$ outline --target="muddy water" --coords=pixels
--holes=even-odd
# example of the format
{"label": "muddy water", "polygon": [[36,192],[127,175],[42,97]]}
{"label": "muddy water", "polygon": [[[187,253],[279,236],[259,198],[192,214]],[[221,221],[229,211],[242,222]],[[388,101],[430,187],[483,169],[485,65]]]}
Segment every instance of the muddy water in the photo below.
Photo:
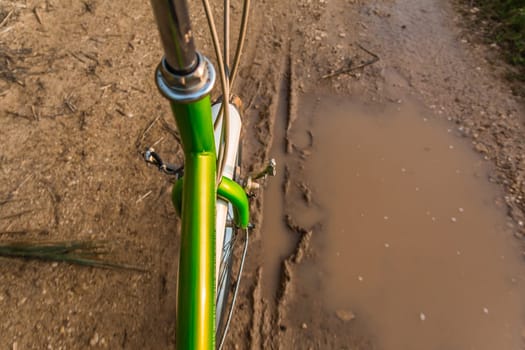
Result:
{"label": "muddy water", "polygon": [[484,161],[470,150],[467,141],[454,135],[454,130],[432,119],[421,108],[405,103],[383,107],[364,107],[350,101],[323,99],[314,103],[305,102],[314,120],[314,136],[316,148],[307,164],[315,198],[325,216],[322,232],[316,233],[316,248],[322,268],[323,298],[329,310],[349,309],[366,322],[376,335],[382,349],[521,349],[522,342],[524,279],[523,266],[511,234],[507,232],[504,211],[494,203],[501,194],[487,180],[488,170]]}
{"label": "muddy water", "polygon": [[286,153],[285,132],[288,120],[288,100],[287,81],[283,81],[280,87],[279,94],[280,98],[277,105],[276,115],[273,127],[273,141],[269,156],[276,160],[277,164],[277,169],[275,177],[269,179],[264,190],[265,202],[263,210],[264,219],[261,232],[264,232],[263,243],[263,249],[265,253],[264,266],[265,281],[263,291],[265,297],[273,299],[277,296],[279,280],[280,268],[283,259],[290,255],[294,248],[297,240],[287,229],[285,223],[285,216],[283,192],[283,188],[285,181],[285,172],[284,168],[288,158]]}

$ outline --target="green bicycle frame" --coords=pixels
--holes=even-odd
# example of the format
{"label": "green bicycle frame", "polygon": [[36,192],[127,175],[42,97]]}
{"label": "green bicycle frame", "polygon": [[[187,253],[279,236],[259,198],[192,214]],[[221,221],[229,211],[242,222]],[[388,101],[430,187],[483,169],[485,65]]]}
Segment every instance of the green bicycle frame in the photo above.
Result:
{"label": "green bicycle frame", "polygon": [[201,100],[187,104],[172,103],[171,105],[180,134],[185,157],[185,172],[182,192],[181,211],[182,217],[177,308],[176,339],[179,349],[214,349],[215,319],[215,216],[216,194],[216,157],[209,95]]}
{"label": "green bicycle frame", "polygon": [[151,0],[152,5],[159,29],[165,53],[165,57],[158,66],[156,73],[156,82],[161,93],[170,100],[171,106],[180,135],[185,158],[184,175],[174,186],[172,200],[181,217],[181,238],[178,280],[176,330],[176,343],[178,349],[190,350],[215,350],[215,319],[216,285],[215,281],[216,247],[216,200],[218,195],[230,201],[234,209],[235,224],[243,228],[248,227],[249,213],[247,196],[241,186],[229,179],[223,178],[220,184],[216,183],[217,160],[210,98],[210,94],[215,78],[215,72],[208,60],[195,51],[189,20],[187,5],[185,0]]}
{"label": "green bicycle frame", "polygon": [[189,103],[178,103],[172,101],[171,106],[180,134],[185,157],[184,177],[175,184],[173,190],[173,202],[182,219],[177,306],[176,340],[178,349],[215,349],[215,302],[216,298],[215,285],[215,222],[216,200],[218,196],[231,202],[234,209],[234,222],[238,227],[247,228],[249,221],[249,208],[247,196],[241,186],[226,177],[216,187],[216,157],[210,99],[208,95],[200,100]]}

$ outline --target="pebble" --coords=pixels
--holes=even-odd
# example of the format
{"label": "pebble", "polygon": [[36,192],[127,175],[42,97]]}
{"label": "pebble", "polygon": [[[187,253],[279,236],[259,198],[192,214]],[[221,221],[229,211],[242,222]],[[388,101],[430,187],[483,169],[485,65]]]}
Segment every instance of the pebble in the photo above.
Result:
{"label": "pebble", "polygon": [[336,316],[341,320],[345,322],[351,321],[351,320],[355,319],[355,315],[352,311],[348,310],[344,310],[342,309],[336,311]]}
{"label": "pebble", "polygon": [[386,243],[384,244],[385,248],[389,248],[390,247],[389,243]]}
{"label": "pebble", "polygon": [[475,148],[478,152],[486,154],[488,153],[488,149],[485,145],[481,143],[477,143],[475,146]]}
{"label": "pebble", "polygon": [[426,320],[426,316],[425,314],[421,312],[419,316],[419,317],[421,321],[425,321]]}
{"label": "pebble", "polygon": [[307,329],[308,327],[306,323],[302,323],[301,327],[303,328],[301,329]]}
{"label": "pebble", "polygon": [[358,276],[358,280],[361,282],[365,279],[361,276]]}
{"label": "pebble", "polygon": [[484,313],[486,314],[490,313],[489,312],[488,308],[484,307],[483,310]]}
{"label": "pebble", "polygon": [[90,346],[95,346],[97,345],[99,341],[99,337],[98,333],[94,333],[93,337],[91,338],[89,342]]}
{"label": "pebble", "polygon": [[457,223],[457,219],[455,217],[451,217],[451,221],[455,223],[456,221]]}
{"label": "pebble", "polygon": [[16,342],[13,342],[12,346],[12,350],[18,350],[18,342],[14,341]]}
{"label": "pebble", "polygon": [[464,212],[464,210],[461,206],[459,209],[458,207],[458,211],[462,213]]}

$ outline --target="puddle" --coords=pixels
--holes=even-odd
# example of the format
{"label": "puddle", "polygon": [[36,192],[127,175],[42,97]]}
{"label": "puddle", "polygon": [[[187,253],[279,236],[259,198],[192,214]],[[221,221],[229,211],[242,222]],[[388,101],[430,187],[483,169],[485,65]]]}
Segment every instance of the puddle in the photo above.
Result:
{"label": "puddle", "polygon": [[277,171],[275,177],[269,178],[264,189],[264,203],[263,216],[264,218],[261,231],[264,235],[263,239],[264,263],[264,281],[263,292],[265,297],[273,299],[277,296],[282,261],[292,252],[298,239],[288,231],[285,222],[284,198],[285,170],[287,159],[285,138],[288,114],[288,82],[284,79],[281,84],[279,94],[280,98],[277,105],[275,123],[273,127],[273,142],[269,155],[277,161]]}
{"label": "puddle", "polygon": [[[327,310],[334,313],[338,310],[352,310],[357,321],[366,323],[381,349],[522,349],[524,276],[517,243],[508,229],[504,209],[494,203],[501,195],[498,188],[488,182],[488,164],[472,151],[467,140],[456,136],[452,124],[435,121],[427,111],[408,103],[377,107],[365,107],[351,101],[316,97],[304,100],[301,118],[313,121],[314,152],[304,164],[314,199],[323,217],[322,229],[314,234],[315,266],[309,273],[320,277],[320,286],[304,281],[303,287],[318,291]],[[272,218],[266,212],[265,206],[265,221]]]}

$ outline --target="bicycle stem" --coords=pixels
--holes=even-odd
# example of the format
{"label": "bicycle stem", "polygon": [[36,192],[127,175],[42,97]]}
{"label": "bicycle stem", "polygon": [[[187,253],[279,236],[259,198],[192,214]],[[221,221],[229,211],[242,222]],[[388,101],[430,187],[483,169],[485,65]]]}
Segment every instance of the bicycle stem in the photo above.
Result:
{"label": "bicycle stem", "polygon": [[187,2],[186,0],[151,0],[153,11],[158,27],[168,66],[173,73],[185,74],[194,70],[198,63],[197,58],[190,21]]}

